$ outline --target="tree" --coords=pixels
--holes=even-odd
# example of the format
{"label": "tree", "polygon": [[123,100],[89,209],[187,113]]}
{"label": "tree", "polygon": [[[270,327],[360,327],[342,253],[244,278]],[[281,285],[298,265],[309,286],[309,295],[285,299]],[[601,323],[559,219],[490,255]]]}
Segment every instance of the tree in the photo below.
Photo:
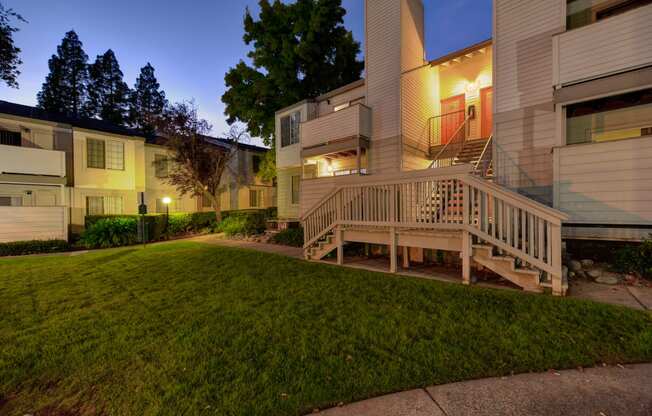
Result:
{"label": "tree", "polygon": [[17,79],[20,74],[19,67],[22,63],[20,56],[21,49],[15,46],[13,36],[19,29],[11,25],[11,20],[14,19],[19,21],[26,22],[24,18],[11,9],[6,9],[0,2],[0,80],[4,81],[9,87],[18,88],[18,84]]}
{"label": "tree", "polygon": [[160,89],[160,85],[157,80],[154,73],[155,71],[152,64],[148,63],[145,67],[141,68],[140,74],[136,81],[134,88],[131,94],[129,106],[129,118],[131,125],[148,133],[153,133],[158,119],[159,119],[168,103],[165,96],[165,92]]}
{"label": "tree", "polygon": [[242,60],[224,76],[227,90],[222,97],[229,123],[240,122],[245,123],[251,135],[262,137],[267,145],[271,145],[274,132],[274,115],[277,110],[309,97],[314,97],[359,79],[363,68],[363,63],[357,60],[360,47],[351,34],[343,25],[343,18],[346,12],[341,5],[341,0],[298,0],[294,3],[286,4],[278,0],[259,0],[260,10],[259,19],[255,20],[247,8],[244,19],[245,43],[254,47],[248,54],[252,63],[251,67]]}
{"label": "tree", "polygon": [[239,141],[243,140],[246,134],[234,126],[229,134],[229,143],[209,139],[206,135],[210,132],[211,127],[206,120],[198,118],[197,109],[193,102],[182,102],[173,105],[166,109],[158,123],[158,133],[164,138],[164,142],[171,154],[168,160],[169,172],[165,181],[176,188],[181,195],[189,194],[194,197],[209,198],[218,222],[222,220],[220,193],[223,189],[222,179],[232,159],[237,151]]}
{"label": "tree", "polygon": [[74,31],[70,31],[65,34],[61,44],[57,48],[57,54],[52,56],[48,63],[50,71],[37,97],[39,107],[48,111],[61,113],[76,116],[85,116],[87,108],[89,75],[87,62],[89,58],[83,50],[83,45]]}
{"label": "tree", "polygon": [[94,117],[98,117],[108,122],[119,125],[124,125],[127,119],[130,91],[128,86],[123,80],[123,74],[113,51],[109,49],[102,55],[98,55],[95,62],[89,67],[89,78],[87,110],[88,115]]}

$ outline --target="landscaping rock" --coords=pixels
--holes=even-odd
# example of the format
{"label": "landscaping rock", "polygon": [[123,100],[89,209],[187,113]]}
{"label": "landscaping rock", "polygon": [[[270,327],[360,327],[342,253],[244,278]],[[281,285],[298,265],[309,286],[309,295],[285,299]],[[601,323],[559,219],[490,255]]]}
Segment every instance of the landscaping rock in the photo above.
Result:
{"label": "landscaping rock", "polygon": [[602,276],[603,272],[604,271],[600,268],[598,266],[587,271],[588,276],[594,279],[596,279]]}
{"label": "landscaping rock", "polygon": [[582,270],[582,265],[579,261],[573,260],[571,260],[568,265],[569,269],[572,271],[576,272]]}
{"label": "landscaping rock", "polygon": [[583,268],[587,269],[592,267],[594,265],[594,261],[589,259],[583,259],[585,260],[581,260],[581,262],[580,262]]}
{"label": "landscaping rock", "polygon": [[571,271],[568,273],[568,277],[571,279],[575,278],[577,276],[576,273],[576,272]]}

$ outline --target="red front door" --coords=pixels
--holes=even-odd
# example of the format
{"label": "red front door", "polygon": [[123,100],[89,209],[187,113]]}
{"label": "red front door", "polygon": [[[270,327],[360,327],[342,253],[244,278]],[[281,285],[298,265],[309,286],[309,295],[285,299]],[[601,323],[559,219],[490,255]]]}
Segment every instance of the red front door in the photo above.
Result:
{"label": "red front door", "polygon": [[458,96],[452,97],[441,101],[441,144],[445,144],[449,142],[458,131],[460,127],[464,122],[465,118],[465,95],[460,95]]}
{"label": "red front door", "polygon": [[493,91],[492,87],[487,87],[480,90],[481,120],[481,137],[486,138],[490,137],[493,131]]}

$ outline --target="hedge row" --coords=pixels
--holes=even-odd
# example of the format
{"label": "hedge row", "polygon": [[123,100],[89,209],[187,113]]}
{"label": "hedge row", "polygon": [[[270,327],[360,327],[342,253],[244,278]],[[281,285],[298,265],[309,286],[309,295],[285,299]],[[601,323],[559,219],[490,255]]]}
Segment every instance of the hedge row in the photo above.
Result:
{"label": "hedge row", "polygon": [[[266,229],[266,221],[276,215],[275,208],[259,210],[248,210],[226,211],[222,212],[222,222],[218,224],[214,212],[190,213],[173,213],[168,216],[159,214],[143,216],[146,233],[146,242],[152,242],[189,234],[205,232],[224,232],[228,235],[234,235],[238,234],[249,235],[260,233]],[[140,216],[136,215],[124,215],[110,216],[105,215],[101,216],[87,216],[85,220],[86,229],[80,239],[80,245],[91,248],[99,248],[114,247],[135,244],[141,241],[138,227]]]}
{"label": "hedge row", "polygon": [[5,256],[15,256],[33,254],[52,253],[69,251],[71,248],[70,244],[64,240],[34,240],[32,241],[21,241],[4,243],[0,243],[0,257]]}

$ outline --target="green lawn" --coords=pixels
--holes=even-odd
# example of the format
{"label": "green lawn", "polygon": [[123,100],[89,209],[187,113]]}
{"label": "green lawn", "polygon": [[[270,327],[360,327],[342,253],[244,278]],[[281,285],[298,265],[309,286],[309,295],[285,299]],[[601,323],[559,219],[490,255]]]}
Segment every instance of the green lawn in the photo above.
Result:
{"label": "green lawn", "polygon": [[43,257],[0,260],[0,414],[126,414],[150,414],[291,415],[400,390],[467,379],[557,368],[652,360],[652,316],[647,313],[588,302],[500,290],[481,289],[315,264],[262,253],[185,242],[101,251],[74,257]]}

